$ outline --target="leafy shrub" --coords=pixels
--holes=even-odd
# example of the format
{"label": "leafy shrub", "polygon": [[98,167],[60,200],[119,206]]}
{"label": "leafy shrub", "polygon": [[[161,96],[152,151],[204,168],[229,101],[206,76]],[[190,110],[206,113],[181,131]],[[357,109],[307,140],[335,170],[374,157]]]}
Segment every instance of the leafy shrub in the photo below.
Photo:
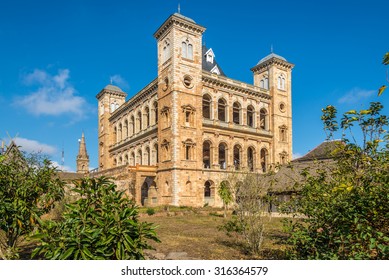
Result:
{"label": "leafy shrub", "polygon": [[[371,104],[367,110],[356,111],[352,110],[345,113],[341,121],[343,141],[337,147],[333,164],[319,165],[314,171],[304,170],[302,174],[304,179],[300,186],[300,196],[289,204],[291,210],[303,215],[304,218],[288,224],[288,229],[291,234],[290,243],[292,249],[289,253],[291,258],[300,259],[389,259],[389,253],[389,135],[385,128],[388,124],[388,118],[380,113],[383,106],[377,102]],[[330,136],[337,131],[336,110],[333,106],[328,106],[323,112],[322,118]],[[351,135],[351,140],[346,137],[346,133],[354,125],[361,128],[361,144]]]}
{"label": "leafy shrub", "polygon": [[155,214],[155,210],[152,208],[147,208],[146,213],[150,216],[151,216]]}
{"label": "leafy shrub", "polygon": [[63,182],[57,177],[57,171],[49,160],[38,154],[23,154],[16,148],[12,148],[4,155],[0,155],[0,230],[4,230],[4,238],[0,238],[0,258],[5,259],[18,259],[20,239],[24,236],[29,234],[33,231],[40,216],[47,213],[53,208],[56,201],[60,200],[63,196]]}
{"label": "leafy shrub", "polygon": [[33,252],[33,256],[37,255],[49,259],[144,259],[143,250],[153,248],[145,241],[150,240],[159,241],[152,224],[138,221],[138,208],[123,193],[116,190],[116,185],[104,177],[96,179],[87,178],[75,183],[74,191],[81,197],[76,201],[66,205],[66,209],[63,215],[63,221],[40,221],[40,228],[34,238],[41,242]]}

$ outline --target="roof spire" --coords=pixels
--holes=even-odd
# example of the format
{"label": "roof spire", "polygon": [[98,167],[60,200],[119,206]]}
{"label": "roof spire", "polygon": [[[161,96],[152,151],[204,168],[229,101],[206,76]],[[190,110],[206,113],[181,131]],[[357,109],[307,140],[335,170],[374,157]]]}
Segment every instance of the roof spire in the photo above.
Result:
{"label": "roof spire", "polygon": [[178,3],[178,12],[180,15],[180,3]]}
{"label": "roof spire", "polygon": [[271,53],[275,53],[273,51],[273,44],[271,44]]}
{"label": "roof spire", "polygon": [[89,170],[89,155],[87,154],[85,138],[83,130],[81,139],[79,139],[79,150],[76,161],[77,163],[77,173],[87,173]]}

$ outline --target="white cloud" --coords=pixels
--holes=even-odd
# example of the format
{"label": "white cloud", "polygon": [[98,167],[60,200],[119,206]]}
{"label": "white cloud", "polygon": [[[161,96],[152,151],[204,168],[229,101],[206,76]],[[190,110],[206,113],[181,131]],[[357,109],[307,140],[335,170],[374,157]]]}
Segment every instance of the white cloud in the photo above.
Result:
{"label": "white cloud", "polygon": [[374,90],[369,90],[361,89],[356,87],[347,92],[347,93],[338,100],[339,103],[344,104],[353,104],[358,102],[364,99],[366,99],[370,97],[376,93],[378,91]]}
{"label": "white cloud", "polygon": [[292,159],[296,159],[301,157],[303,156],[299,153],[293,153],[292,155]]}
{"label": "white cloud", "polygon": [[26,85],[31,86],[37,85],[39,87],[27,96],[20,97],[15,101],[16,105],[24,107],[31,113],[35,115],[49,115],[56,116],[68,113],[70,113],[78,117],[82,117],[86,111],[85,109],[86,103],[85,99],[78,96],[76,96],[76,89],[68,82],[69,78],[69,70],[67,69],[59,70],[57,75],[53,75],[42,70],[36,69],[31,73],[26,75],[23,80]]}
{"label": "white cloud", "polygon": [[121,76],[121,75],[116,74],[112,76],[111,75],[110,79],[112,83],[112,84],[116,85],[121,88],[124,89],[128,90],[129,89],[129,85],[127,81],[122,77]]}
{"label": "white cloud", "polygon": [[58,163],[59,162],[53,161],[51,162],[53,167],[57,168],[59,170],[69,172],[74,172],[71,167],[65,165],[63,166]]}
{"label": "white cloud", "polygon": [[21,150],[30,153],[42,153],[48,155],[52,155],[56,153],[56,148],[52,146],[46,144],[40,143],[37,141],[19,137],[16,137],[14,140],[17,145],[21,147]]}

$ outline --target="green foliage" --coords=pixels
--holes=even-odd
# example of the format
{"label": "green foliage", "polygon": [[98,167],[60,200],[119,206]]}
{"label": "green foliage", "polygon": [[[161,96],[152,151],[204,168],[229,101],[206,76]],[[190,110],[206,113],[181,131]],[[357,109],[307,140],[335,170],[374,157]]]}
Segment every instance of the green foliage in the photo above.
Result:
{"label": "green foliage", "polygon": [[24,155],[16,149],[0,157],[0,229],[4,231],[5,240],[0,240],[0,258],[7,259],[13,259],[18,258],[19,244],[20,239],[25,235],[29,234],[35,227],[40,216],[47,213],[54,207],[54,203],[63,197],[63,183],[58,177],[55,169],[49,160],[45,159],[38,155]]}
{"label": "green foliage", "polygon": [[150,216],[151,216],[155,214],[155,212],[154,208],[147,208],[146,213]]}
{"label": "green foliage", "polygon": [[224,210],[224,217],[228,216],[227,215],[227,208],[229,204],[233,202],[233,196],[231,191],[226,181],[222,181],[218,190],[218,193],[223,202]]}
{"label": "green foliage", "polygon": [[34,251],[33,256],[40,255],[47,259],[108,259],[112,260],[119,259],[144,259],[143,249],[153,249],[146,241],[150,240],[159,241],[156,236],[155,229],[152,224],[138,221],[138,209],[133,202],[126,197],[123,193],[116,190],[116,185],[106,178],[102,177],[97,179],[88,178],[76,183],[73,191],[78,194],[80,198],[74,202],[66,205],[66,209],[63,215],[63,220],[58,222],[51,221],[45,222],[41,221],[39,231],[34,237],[41,242]]}
{"label": "green foliage", "polygon": [[[291,258],[302,259],[389,259],[389,152],[388,133],[385,128],[388,124],[388,118],[381,114],[382,104],[374,101],[367,110],[356,111],[352,110],[345,113],[341,119],[340,124],[343,142],[338,145],[335,155],[335,160],[333,164],[326,163],[316,166],[313,171],[309,170],[302,172],[304,179],[300,186],[300,196],[288,205],[288,210],[304,217],[294,222],[289,222],[288,227],[291,237],[289,241],[292,246],[290,253]],[[336,123],[336,114],[328,118],[329,113],[324,108],[324,126],[331,131],[337,131],[331,124]],[[360,128],[362,136],[360,142],[355,139],[352,128]]]}

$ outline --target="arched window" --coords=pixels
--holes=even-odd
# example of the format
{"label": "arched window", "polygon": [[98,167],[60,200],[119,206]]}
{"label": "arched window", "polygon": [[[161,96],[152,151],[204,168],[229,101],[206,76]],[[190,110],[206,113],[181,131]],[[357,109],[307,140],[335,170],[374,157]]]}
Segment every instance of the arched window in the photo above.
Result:
{"label": "arched window", "polygon": [[124,123],[124,139],[127,139],[129,135],[128,134],[128,120],[126,119]]}
{"label": "arched window", "polygon": [[286,164],[288,160],[288,155],[284,150],[281,154],[280,152],[280,164]]}
{"label": "arched window", "polygon": [[158,155],[159,157],[158,152],[158,145],[156,142],[153,147],[154,151],[153,150],[154,154],[154,159],[155,157],[154,161],[156,165],[158,162]]}
{"label": "arched window", "polygon": [[170,159],[169,150],[169,141],[168,143],[166,139],[164,140],[163,141],[161,145],[162,153],[161,161],[166,161]]}
{"label": "arched window", "polygon": [[267,171],[268,159],[268,151],[264,148],[262,148],[260,152],[260,160],[262,172],[266,173],[265,172]]}
{"label": "arched window", "polygon": [[269,89],[269,81],[268,77],[264,77],[264,89]]}
{"label": "arched window", "polygon": [[205,141],[203,144],[203,167],[207,169],[209,169],[211,166],[211,143],[209,141]]}
{"label": "arched window", "polygon": [[117,143],[118,142],[117,135],[117,128],[115,125],[114,130],[114,134],[113,132],[114,139]]}
{"label": "arched window", "polygon": [[184,159],[187,160],[193,160],[194,158],[194,143],[191,139],[187,139],[187,140],[183,142],[184,150],[185,156],[184,154]]}
{"label": "arched window", "polygon": [[218,148],[219,162],[220,169],[226,169],[227,167],[227,148],[226,144],[222,143],[220,143]]}
{"label": "arched window", "polygon": [[128,158],[128,154],[126,154],[124,158],[124,164],[127,165],[129,163]]}
{"label": "arched window", "polygon": [[145,161],[144,165],[150,165],[150,148],[148,147],[146,147],[145,152]]}
{"label": "arched window", "polygon": [[203,113],[203,117],[207,119],[211,119],[211,97],[209,95],[205,95],[204,94],[202,103]]}
{"label": "arched window", "polygon": [[264,88],[264,79],[261,79],[260,82],[260,88]]}
{"label": "arched window", "polygon": [[211,196],[211,185],[212,185],[210,181],[206,181],[204,185],[204,197],[206,198],[210,198]]}
{"label": "arched window", "polygon": [[140,132],[142,129],[142,116],[141,112],[138,112],[137,117],[137,132]]}
{"label": "arched window", "polygon": [[185,40],[187,41],[182,42],[182,57],[185,58],[192,60],[193,60],[193,46],[190,42],[189,44],[189,40]]}
{"label": "arched window", "polygon": [[163,49],[163,62],[167,61],[170,57],[170,52],[171,54],[170,47],[170,42],[168,39],[164,41],[163,46],[164,44]]}
{"label": "arched window", "polygon": [[135,160],[135,154],[136,153],[132,152],[130,158],[130,164],[131,166],[135,166],[136,163],[135,162],[136,158]]}
{"label": "arched window", "polygon": [[188,44],[188,59],[194,60],[193,59],[193,45],[192,44]]}
{"label": "arched window", "polygon": [[250,104],[247,108],[247,125],[250,127],[254,127],[255,125],[255,110],[253,106],[251,105]]}
{"label": "arched window", "polygon": [[183,105],[182,108],[184,115],[184,125],[187,126],[194,127],[195,125],[195,121],[194,123],[195,117],[195,107],[191,106],[193,105],[187,104],[189,105]]}
{"label": "arched window", "polygon": [[182,56],[183,58],[187,58],[187,44],[186,42],[182,42]]}
{"label": "arched window", "polygon": [[118,164],[119,166],[122,165],[122,157],[120,155]]}
{"label": "arched window", "polygon": [[219,99],[218,102],[218,120],[223,121],[225,122],[226,120],[226,101],[223,99]]}
{"label": "arched window", "polygon": [[247,151],[247,162],[248,170],[252,172],[254,171],[254,148],[250,147],[249,147]]}
{"label": "arched window", "polygon": [[120,122],[118,132],[118,142],[121,142],[123,138],[121,137],[123,137],[122,132],[122,125]]}
{"label": "arched window", "polygon": [[241,147],[239,145],[235,145],[234,147],[233,154],[234,160],[234,164],[235,170],[239,170],[241,166]]}
{"label": "arched window", "polygon": [[115,158],[114,157],[113,162],[114,166],[117,166],[117,159]]}
{"label": "arched window", "polygon": [[279,141],[284,142],[288,141],[287,140],[287,128],[284,124],[283,126],[280,126],[279,129]]}
{"label": "arched window", "polygon": [[140,148],[137,153],[137,163],[140,165],[142,165],[142,152]]}
{"label": "arched window", "polygon": [[144,112],[145,124],[145,128],[147,129],[150,125],[150,112],[149,107],[146,107],[144,111],[145,113]]}
{"label": "arched window", "polygon": [[282,74],[281,73],[278,77],[277,82],[277,88],[283,90],[285,90],[285,76]]}
{"label": "arched window", "polygon": [[158,122],[158,103],[156,102],[153,103],[154,115],[154,121],[156,125]]}
{"label": "arched window", "polygon": [[233,105],[233,122],[236,124],[241,124],[241,108],[240,103],[236,102],[234,102]]}
{"label": "arched window", "polygon": [[169,108],[165,106],[161,109],[162,122],[161,120],[162,124],[162,129],[169,127],[170,127],[170,108]]}
{"label": "arched window", "polygon": [[260,111],[260,128],[266,130],[268,130],[268,117],[267,110],[263,108]]}
{"label": "arched window", "polygon": [[135,132],[135,122],[133,114],[130,119],[130,136],[132,136]]}
{"label": "arched window", "polygon": [[148,201],[149,192],[149,188],[146,182],[144,182],[141,188],[141,205],[144,206],[145,206],[145,205]]}

